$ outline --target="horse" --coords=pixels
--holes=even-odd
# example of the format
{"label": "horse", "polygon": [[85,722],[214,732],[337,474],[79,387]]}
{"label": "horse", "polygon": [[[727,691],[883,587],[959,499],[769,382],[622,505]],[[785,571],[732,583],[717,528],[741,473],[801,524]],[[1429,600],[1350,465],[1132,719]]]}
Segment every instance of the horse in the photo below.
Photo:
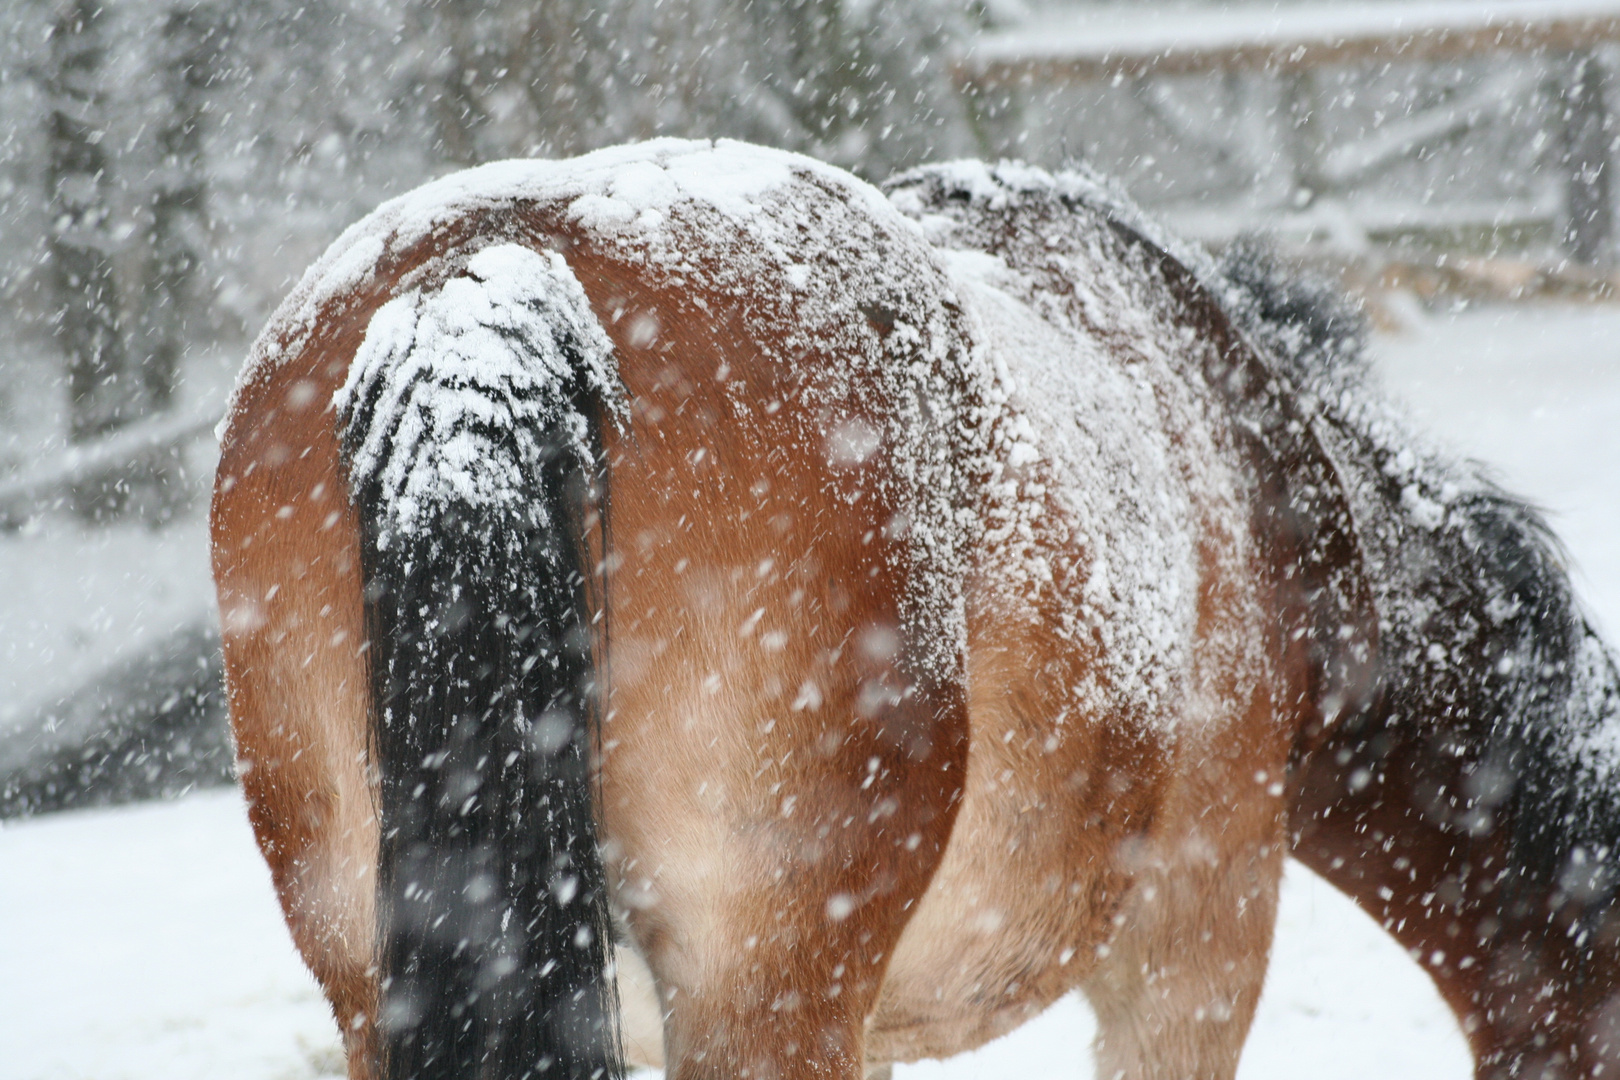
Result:
{"label": "horse", "polygon": [[1096,1008],[1099,1076],[1233,1076],[1264,978],[1284,855],[1291,852],[1357,900],[1420,959],[1463,1024],[1481,1076],[1596,1076],[1616,1060],[1615,784],[1620,676],[1574,601],[1554,543],[1532,510],[1424,445],[1370,386],[1356,311],[1242,244],[1219,260],[1174,239],[1094,174],[964,162],[909,171],[880,190],[811,158],[740,144],[661,140],[560,161],[504,162],[453,175],[390,202],[344,233],[307,273],[254,344],[224,421],[211,524],[231,720],[250,817],[294,941],[331,1002],[353,1079],[620,1077],[629,1063],[663,1066],[677,1080],[848,1077],[984,1044],[1079,988]]}

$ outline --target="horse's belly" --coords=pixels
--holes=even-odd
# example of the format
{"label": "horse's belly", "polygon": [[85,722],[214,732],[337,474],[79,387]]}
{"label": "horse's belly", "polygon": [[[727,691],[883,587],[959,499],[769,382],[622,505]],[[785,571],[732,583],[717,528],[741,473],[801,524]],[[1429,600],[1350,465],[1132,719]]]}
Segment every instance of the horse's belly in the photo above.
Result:
{"label": "horse's belly", "polygon": [[[1090,966],[1106,933],[1106,919],[1040,919],[1037,908],[1043,904],[1061,904],[1067,883],[1018,878],[1029,870],[1012,857],[980,866],[977,887],[957,888],[962,878],[926,896],[917,917],[903,935],[867,1030],[867,1058],[874,1062],[942,1058],[973,1049],[1023,1024],[1076,984]],[[1103,890],[1095,879],[1079,891],[1093,897]],[[1027,894],[1021,897],[1004,891],[998,883],[1014,883]],[[976,855],[986,855],[988,845],[974,845]]]}
{"label": "horse's belly", "polygon": [[1054,622],[981,610],[970,616],[969,682],[972,741],[962,802],[945,856],[897,946],[869,1029],[869,1054],[874,1061],[943,1057],[977,1046],[1019,1025],[1083,980],[1112,935],[1155,809],[1163,798],[1167,741],[1160,727],[1130,709],[1077,710],[1072,689],[1096,662],[1095,649],[1065,639]]}
{"label": "horse's belly", "polygon": [[976,1047],[1019,1026],[1083,980],[1115,929],[1112,920],[1131,883],[1110,823],[1083,821],[1072,813],[1033,806],[1021,799],[989,803],[994,793],[983,790],[962,811],[968,828],[957,834],[938,875],[900,941],[867,1032],[872,1061],[946,1057]]}

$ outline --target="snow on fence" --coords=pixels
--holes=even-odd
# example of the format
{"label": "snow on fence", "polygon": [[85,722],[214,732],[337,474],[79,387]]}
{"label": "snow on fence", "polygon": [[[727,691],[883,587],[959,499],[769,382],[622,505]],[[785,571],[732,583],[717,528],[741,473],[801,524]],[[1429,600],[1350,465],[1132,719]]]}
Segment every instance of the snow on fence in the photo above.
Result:
{"label": "snow on fence", "polygon": [[1425,3],[1363,3],[1207,9],[1124,7],[1081,12],[1042,20],[981,38],[958,66],[963,76],[982,87],[1237,70],[1273,73],[1306,70],[1333,64],[1454,60],[1497,52],[1576,52],[1605,41],[1620,41],[1620,0],[1445,0]]}
{"label": "snow on fence", "polygon": [[[1605,106],[1604,70],[1593,49],[1620,41],[1620,0],[1432,0],[1420,3],[1314,3],[1283,7],[1201,9],[1123,6],[1048,16],[981,37],[956,64],[957,80],[980,91],[1029,90],[1133,79],[1144,88],[1141,98],[1159,120],[1193,142],[1208,141],[1210,135],[1177,115],[1169,94],[1150,89],[1161,77],[1218,73],[1246,73],[1284,80],[1297,111],[1323,107],[1310,99],[1306,78],[1318,68],[1452,62],[1509,53],[1550,59],[1561,75],[1563,189],[1554,206],[1538,206],[1535,213],[1557,215],[1565,249],[1580,264],[1612,262],[1614,229],[1609,172],[1611,129]],[[1546,79],[1544,73],[1508,68],[1442,105],[1386,123],[1353,143],[1315,147],[1299,137],[1277,139],[1269,152],[1290,161],[1293,178],[1288,197],[1338,196],[1379,169],[1521,107]],[[1498,225],[1524,208],[1481,208],[1484,225]],[[1263,220],[1278,223],[1269,206]],[[1236,227],[1253,227],[1254,215]]]}

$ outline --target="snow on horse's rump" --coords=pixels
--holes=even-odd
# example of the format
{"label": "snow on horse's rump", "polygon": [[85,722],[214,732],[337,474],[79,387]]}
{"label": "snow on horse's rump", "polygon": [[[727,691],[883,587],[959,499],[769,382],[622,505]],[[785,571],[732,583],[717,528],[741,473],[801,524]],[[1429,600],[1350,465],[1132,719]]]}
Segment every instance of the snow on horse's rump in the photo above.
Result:
{"label": "snow on horse's rump", "polygon": [[[355,1076],[616,1076],[630,1056],[680,1076],[836,1076],[983,1044],[1079,986],[1096,1005],[1103,1075],[1232,1075],[1262,982],[1286,846],[1381,916],[1410,949],[1447,941],[1432,971],[1487,1069],[1602,1059],[1591,1036],[1614,979],[1610,936],[1615,670],[1578,615],[1534,515],[1414,442],[1364,384],[1354,318],[1244,250],[1221,265],[1174,243],[1095,177],[961,163],[901,175],[885,194],[811,159],[739,144],[660,141],[558,162],[507,162],[452,176],[387,204],[348,231],[308,273],[254,345],[226,423],[212,521],[232,717],[254,824],[296,942],[333,1003]],[[1507,942],[1531,958],[1506,976],[1485,960]],[[1559,904],[1504,904],[1500,876]],[[1532,1016],[1515,1003],[1544,987],[1557,1006]]]}

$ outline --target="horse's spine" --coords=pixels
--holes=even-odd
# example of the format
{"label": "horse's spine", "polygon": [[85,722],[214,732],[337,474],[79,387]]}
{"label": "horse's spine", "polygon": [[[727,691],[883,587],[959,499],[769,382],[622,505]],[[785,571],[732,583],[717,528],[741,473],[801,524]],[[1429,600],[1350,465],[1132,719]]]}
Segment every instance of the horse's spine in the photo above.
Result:
{"label": "horse's spine", "polygon": [[379,1078],[611,1080],[624,1074],[609,959],[611,931],[591,769],[599,703],[592,629],[587,517],[606,506],[601,426],[613,403],[612,349],[562,257],[505,245],[483,249],[437,291],[400,296],[377,311],[336,402],[346,466],[360,518],[372,695],[371,746],[379,783],[380,845],[377,896]]}

